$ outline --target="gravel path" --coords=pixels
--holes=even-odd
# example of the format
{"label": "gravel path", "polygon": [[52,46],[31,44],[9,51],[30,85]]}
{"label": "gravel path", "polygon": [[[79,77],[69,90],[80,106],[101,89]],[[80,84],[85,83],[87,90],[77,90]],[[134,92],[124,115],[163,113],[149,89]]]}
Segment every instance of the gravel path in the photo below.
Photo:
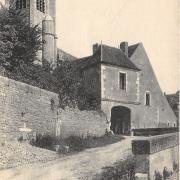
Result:
{"label": "gravel path", "polygon": [[0,169],[5,169],[23,165],[32,163],[37,162],[45,162],[59,158],[59,155],[56,153],[55,152],[40,148],[34,147],[28,144],[29,143],[10,142],[4,145],[0,145]]}
{"label": "gravel path", "polygon": [[44,163],[38,163],[31,165],[24,166],[6,170],[0,171],[0,177],[3,177],[3,180],[11,179],[20,180],[44,180],[48,179],[49,180],[75,180],[79,179],[86,180],[92,179],[93,176],[98,173],[101,173],[103,167],[110,166],[117,161],[124,159],[131,154],[131,143],[132,137],[126,137],[125,139],[119,142],[109,145],[102,147],[91,149],[86,150],[78,154],[73,155],[64,157],[50,162]]}

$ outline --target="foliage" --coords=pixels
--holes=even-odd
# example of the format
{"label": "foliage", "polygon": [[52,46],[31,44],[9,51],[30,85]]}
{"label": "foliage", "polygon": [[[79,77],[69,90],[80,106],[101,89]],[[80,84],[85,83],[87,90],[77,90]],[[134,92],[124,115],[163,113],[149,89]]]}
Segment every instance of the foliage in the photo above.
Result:
{"label": "foliage", "polygon": [[61,61],[56,69],[53,73],[53,74],[57,79],[57,88],[59,91],[60,104],[63,109],[66,106],[73,107],[77,107],[82,110],[84,109],[88,109],[90,110],[95,109],[93,108],[97,106],[97,102],[98,100],[96,96],[87,93],[83,84],[82,72],[81,71],[79,64],[74,61],[75,62],[65,61]]}
{"label": "foliage", "polygon": [[42,148],[47,148],[47,149],[51,148],[51,147],[54,143],[56,141],[56,137],[51,136],[46,134],[46,135],[39,134],[36,136],[36,140],[32,139],[30,142],[31,145],[36,146]]}
{"label": "foliage", "polygon": [[39,27],[38,29],[38,26],[31,27],[30,28],[29,23],[25,17],[25,16],[21,11],[17,11],[13,6],[8,9],[4,7],[3,6],[0,10],[0,65],[4,67],[9,71],[13,71],[14,69],[19,67],[23,64],[28,66],[29,65],[33,64],[34,60],[36,60],[36,56],[39,50],[40,50],[42,46],[41,35],[41,31]]}
{"label": "foliage", "polygon": [[68,146],[70,148],[70,152],[78,152],[88,148],[92,148],[104,146],[108,144],[111,144],[122,140],[123,138],[123,137],[119,135],[111,136],[107,136],[107,135],[99,137],[89,135],[85,136],[71,136],[67,138],[62,139],[61,137],[56,137],[48,135],[43,135],[39,134],[36,139],[31,141],[31,144],[38,147],[45,148],[53,150],[52,145]]}
{"label": "foliage", "polygon": [[91,110],[98,105],[98,98],[94,95],[88,94],[83,85],[83,80],[81,76],[81,71],[79,66],[77,62],[63,61],[59,62],[58,67],[52,71],[51,65],[43,61],[43,68],[39,65],[34,63],[36,59],[38,51],[42,48],[41,35],[41,31],[38,26],[30,27],[29,24],[22,11],[18,11],[11,7],[8,10],[4,7],[0,9],[0,74],[9,78],[29,84],[44,89],[55,92],[59,94],[60,106],[62,109],[66,106],[73,107],[77,107],[82,110],[83,109],[87,109]]}
{"label": "foliage", "polygon": [[136,161],[134,157],[128,157],[126,160],[115,163],[113,166],[109,167],[105,167],[104,170],[101,175],[97,175],[94,179],[99,180],[108,180],[112,179],[117,180],[135,180],[135,161]]}

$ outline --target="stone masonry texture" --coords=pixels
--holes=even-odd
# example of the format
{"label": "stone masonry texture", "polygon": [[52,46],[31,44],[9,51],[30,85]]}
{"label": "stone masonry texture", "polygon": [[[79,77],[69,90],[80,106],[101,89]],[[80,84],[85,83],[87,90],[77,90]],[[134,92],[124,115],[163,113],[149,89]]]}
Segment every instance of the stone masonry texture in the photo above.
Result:
{"label": "stone masonry texture", "polygon": [[55,126],[57,119],[57,108],[59,100],[58,99],[58,95],[54,93],[50,92],[22,83],[0,76],[0,133],[1,137],[8,139],[18,139],[21,134],[19,128],[23,127],[25,122],[27,127],[32,129],[32,132],[54,134],[55,132]]}
{"label": "stone masonry texture", "polygon": [[72,135],[79,136],[84,136],[88,135],[100,136],[104,135],[107,125],[107,118],[103,113],[95,111],[81,111],[75,108],[65,108],[64,110],[59,108],[59,101],[58,94],[51,92],[32,86],[0,76],[0,136],[9,140],[16,140],[23,135],[18,129],[23,128],[25,122],[27,128],[33,129],[32,130],[31,134],[37,134],[39,133],[44,134],[55,135],[63,137],[67,137]]}

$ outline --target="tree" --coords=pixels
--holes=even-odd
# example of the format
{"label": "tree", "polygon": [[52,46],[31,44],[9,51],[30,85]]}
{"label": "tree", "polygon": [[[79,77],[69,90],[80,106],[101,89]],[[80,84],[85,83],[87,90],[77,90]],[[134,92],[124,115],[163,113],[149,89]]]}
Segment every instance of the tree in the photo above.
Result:
{"label": "tree", "polygon": [[8,9],[4,7],[3,6],[0,10],[0,65],[6,68],[7,70],[12,71],[20,67],[20,65],[24,64],[28,66],[28,65],[33,64],[34,61],[36,57],[37,53],[42,47],[41,34],[41,30],[38,26],[30,27],[29,22],[28,22],[26,17],[25,16],[20,10],[18,12],[13,6]]}

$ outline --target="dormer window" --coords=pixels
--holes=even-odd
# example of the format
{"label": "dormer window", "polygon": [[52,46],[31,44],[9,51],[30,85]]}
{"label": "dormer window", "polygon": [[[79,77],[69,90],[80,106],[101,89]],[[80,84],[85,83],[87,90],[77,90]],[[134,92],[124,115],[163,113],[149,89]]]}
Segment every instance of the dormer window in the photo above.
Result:
{"label": "dormer window", "polygon": [[22,9],[26,8],[26,0],[17,0],[16,3],[16,10]]}
{"label": "dormer window", "polygon": [[41,12],[45,13],[45,0],[37,0],[36,2],[36,6],[37,10],[41,11]]}
{"label": "dormer window", "polygon": [[119,75],[119,88],[122,90],[126,90],[126,73],[124,73],[120,72]]}
{"label": "dormer window", "polygon": [[150,92],[146,92],[145,97],[145,104],[146,106],[150,106],[151,104],[151,96]]}

